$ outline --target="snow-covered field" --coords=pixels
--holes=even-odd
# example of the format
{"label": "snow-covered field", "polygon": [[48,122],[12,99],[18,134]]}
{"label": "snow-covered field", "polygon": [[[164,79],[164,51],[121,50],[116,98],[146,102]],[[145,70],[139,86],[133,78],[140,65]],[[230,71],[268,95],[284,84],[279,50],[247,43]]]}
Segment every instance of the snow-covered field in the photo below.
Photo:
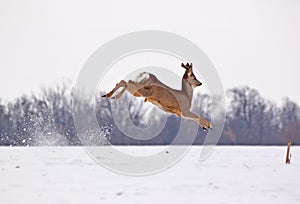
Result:
{"label": "snow-covered field", "polygon": [[[135,177],[116,174],[100,166],[88,156],[83,147],[0,147],[0,204],[15,203],[127,203],[132,204],[139,203],[143,204],[166,203],[227,203],[231,204],[236,203],[286,203],[291,204],[300,202],[300,147],[291,147],[292,159],[290,166],[284,163],[286,147],[223,147],[219,146],[207,160],[199,161],[200,147],[193,147],[190,151],[181,161],[171,168],[161,173],[143,177]],[[139,147],[143,148],[155,148],[153,147]]]}

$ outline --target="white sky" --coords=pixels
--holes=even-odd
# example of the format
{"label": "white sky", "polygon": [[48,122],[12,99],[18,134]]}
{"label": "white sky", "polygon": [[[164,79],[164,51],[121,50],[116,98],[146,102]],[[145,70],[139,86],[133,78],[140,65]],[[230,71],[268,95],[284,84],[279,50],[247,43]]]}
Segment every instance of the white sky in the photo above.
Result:
{"label": "white sky", "polygon": [[75,80],[82,66],[91,54],[104,43],[120,35],[134,31],[149,29],[163,30],[173,32],[186,37],[199,46],[208,56],[215,66],[222,80],[225,89],[245,85],[258,89],[261,94],[274,101],[280,101],[282,97],[287,96],[300,103],[299,79],[300,73],[300,1],[296,0],[233,0],[191,1],[157,0],[145,1],[137,0],[115,1],[67,1],[57,0],[53,1],[35,0],[0,0],[0,97],[5,100],[33,91],[37,91],[41,85],[49,85],[64,78]]}

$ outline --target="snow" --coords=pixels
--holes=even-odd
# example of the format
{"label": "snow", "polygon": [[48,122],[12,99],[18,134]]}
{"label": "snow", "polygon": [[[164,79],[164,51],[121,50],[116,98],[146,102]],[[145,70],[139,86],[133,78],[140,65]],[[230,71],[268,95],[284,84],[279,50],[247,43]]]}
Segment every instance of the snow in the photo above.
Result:
{"label": "snow", "polygon": [[[290,203],[300,203],[300,178],[300,147],[291,146],[292,159],[290,166],[284,163],[286,147],[226,147],[218,146],[212,155],[204,161],[199,161],[200,147],[193,147],[185,157],[174,166],[163,172],[153,175],[142,177],[125,176],[114,173],[102,167],[90,158],[83,147],[0,147],[0,203],[112,203],[140,203],[144,204],[163,203],[242,203]],[[153,149],[162,147],[143,147],[134,148]],[[129,149],[133,147],[123,147]]]}

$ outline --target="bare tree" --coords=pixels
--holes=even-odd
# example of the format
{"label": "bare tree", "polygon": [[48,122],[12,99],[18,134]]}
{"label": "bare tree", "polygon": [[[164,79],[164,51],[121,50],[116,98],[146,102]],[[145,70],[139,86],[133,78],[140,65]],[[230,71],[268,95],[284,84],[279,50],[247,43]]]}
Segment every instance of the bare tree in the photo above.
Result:
{"label": "bare tree", "polygon": [[239,88],[231,89],[227,92],[230,99],[230,107],[228,115],[229,125],[229,130],[228,130],[231,134],[236,136],[236,142],[240,144],[258,144],[262,143],[263,139],[263,131],[265,124],[264,116],[266,108],[265,100],[261,97],[257,91],[248,87],[241,87]]}

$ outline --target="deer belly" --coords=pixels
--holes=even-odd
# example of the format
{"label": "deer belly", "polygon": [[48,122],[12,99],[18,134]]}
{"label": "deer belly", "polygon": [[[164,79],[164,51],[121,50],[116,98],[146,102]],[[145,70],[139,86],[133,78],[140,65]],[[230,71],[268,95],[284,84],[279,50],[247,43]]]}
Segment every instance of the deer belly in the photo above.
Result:
{"label": "deer belly", "polygon": [[177,114],[175,115],[180,116],[182,115],[179,106],[175,106],[171,104],[166,103],[162,103],[161,101],[151,97],[147,97],[149,98],[145,98],[145,102],[148,101],[155,105],[164,111],[170,113]]}

